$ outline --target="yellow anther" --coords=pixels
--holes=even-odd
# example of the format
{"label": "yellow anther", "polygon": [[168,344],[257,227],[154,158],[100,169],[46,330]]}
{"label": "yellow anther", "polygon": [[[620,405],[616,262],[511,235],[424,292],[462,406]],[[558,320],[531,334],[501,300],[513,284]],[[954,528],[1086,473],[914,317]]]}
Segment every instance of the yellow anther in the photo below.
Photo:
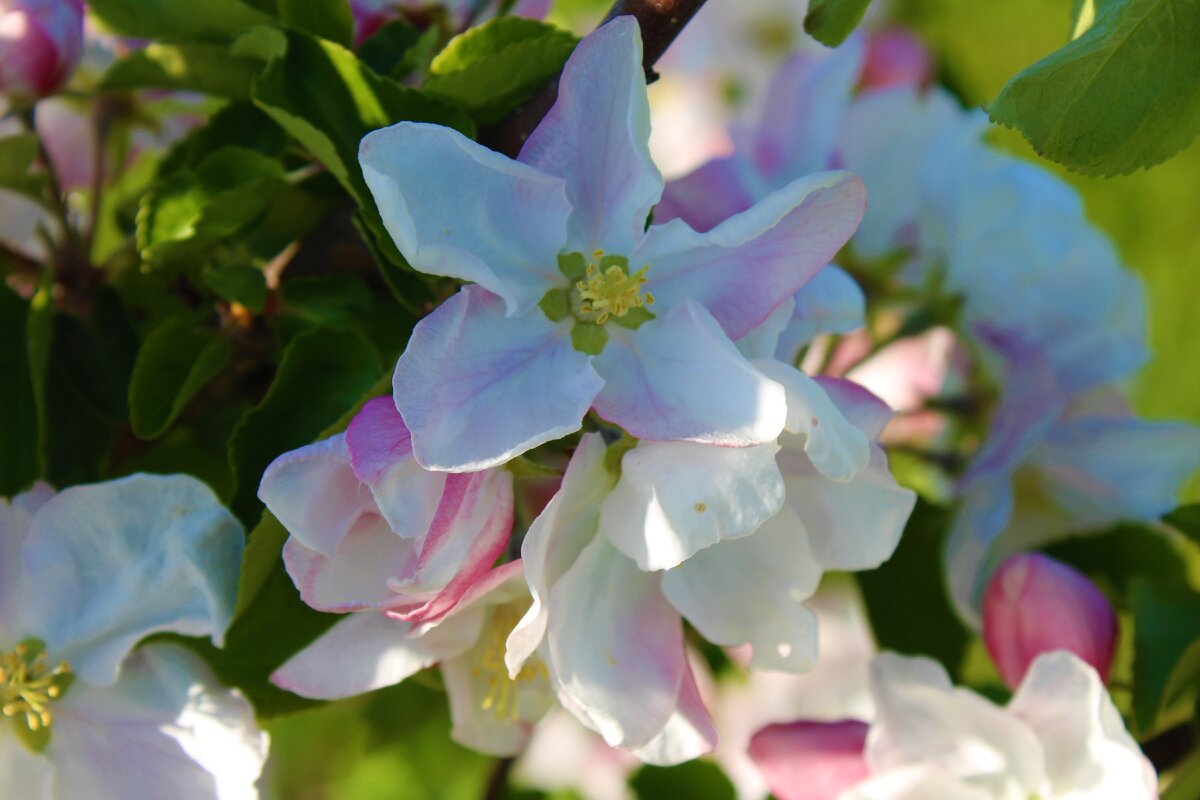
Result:
{"label": "yellow anther", "polygon": [[512,603],[496,608],[483,635],[486,639],[479,659],[473,670],[474,675],[487,681],[488,691],[480,705],[483,710],[492,712],[499,719],[515,722],[520,719],[520,703],[519,692],[521,685],[538,679],[548,680],[548,672],[544,663],[534,657],[529,660],[514,679],[509,677],[505,659],[508,635],[520,619],[521,613]]}
{"label": "yellow anther", "polygon": [[24,715],[27,726],[32,731],[50,727],[53,722],[53,715],[49,709],[51,701],[60,697],[63,691],[63,683],[70,674],[70,666],[65,662],[61,662],[51,669],[47,668],[45,651],[39,645],[34,653],[24,642],[15,646],[12,652],[0,654],[0,713],[8,717]]}
{"label": "yellow anther", "polygon": [[588,265],[584,280],[577,282],[576,287],[582,302],[579,308],[581,313],[595,316],[594,323],[603,325],[610,317],[624,317],[631,309],[653,304],[654,300],[650,293],[642,295],[641,286],[647,282],[646,274],[649,264],[631,274],[619,266],[613,264],[602,271],[593,263]]}

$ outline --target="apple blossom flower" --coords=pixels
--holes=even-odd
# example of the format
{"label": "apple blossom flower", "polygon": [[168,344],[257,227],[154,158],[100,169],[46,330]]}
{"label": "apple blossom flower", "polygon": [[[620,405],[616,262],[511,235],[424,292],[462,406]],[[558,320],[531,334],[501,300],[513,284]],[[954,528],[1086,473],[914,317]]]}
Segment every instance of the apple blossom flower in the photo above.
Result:
{"label": "apple blossom flower", "polygon": [[386,610],[406,622],[432,622],[448,613],[503,553],[511,534],[514,504],[511,474],[501,468],[457,475],[426,471],[414,460],[409,432],[389,396],[368,401],[342,433],[279,456],[264,472],[258,496],[291,534],[283,552],[284,564],[306,603],[317,610],[336,612]]}
{"label": "apple blossom flower", "polygon": [[885,455],[871,442],[890,416],[886,406],[845,381],[816,382],[790,366],[764,359],[754,365],[787,389],[788,433],[779,442],[745,448],[723,448],[692,442],[640,442],[621,456],[618,476],[610,470],[600,435],[585,435],[565,474],[561,490],[531,527],[521,547],[533,603],[508,640],[508,665],[512,675],[534,654],[548,663],[561,703],[608,742],[652,763],[674,763],[705,753],[716,744],[710,719],[698,701],[682,638],[681,614],[711,642],[725,646],[752,645],[751,667],[796,672],[812,668],[816,658],[815,617],[802,603],[814,593],[824,570],[872,569],[892,554],[916,496],[897,486],[887,471]]}
{"label": "apple blossom flower", "polygon": [[62,88],[77,66],[83,54],[84,0],[1,0],[0,5],[0,93],[23,102],[52,94]]}
{"label": "apple blossom flower", "polygon": [[933,80],[934,66],[931,54],[922,42],[911,32],[902,28],[889,28],[869,35],[861,79],[864,87],[874,89],[888,88],[898,86],[926,86]]}
{"label": "apple blossom flower", "polygon": [[0,728],[0,765],[5,795],[52,800],[85,797],[107,800],[165,795],[183,799],[248,800],[257,797],[255,784],[266,756],[267,737],[256,729],[253,710],[241,695],[221,687],[202,660],[180,646],[158,642],[134,649],[148,635],[165,632],[209,637],[219,646],[232,614],[244,537],[241,527],[207,487],[189,476],[135,475],[118,480],[69,488],[57,494],[43,484],[0,505],[0,709],[7,724]]}
{"label": "apple blossom flower", "polygon": [[[927,800],[933,798],[987,800],[1036,797],[1045,800],[1103,800],[1116,797],[1140,800],[1157,798],[1155,771],[1123,726],[1122,720],[1094,670],[1070,653],[1056,652],[1039,656],[1007,706],[1002,708],[969,691],[953,687],[943,668],[932,660],[883,654],[873,663],[873,687],[878,711],[864,738],[862,723],[797,723],[791,727],[777,726],[760,733],[753,752],[773,792],[782,800]],[[823,781],[824,793],[813,793],[815,779]]]}
{"label": "apple blossom flower", "polygon": [[534,658],[511,678],[505,664],[505,643],[509,632],[529,603],[520,560],[495,568],[476,581],[449,612],[437,621],[423,624],[408,622],[389,611],[350,614],[279,668],[270,679],[274,684],[304,697],[336,700],[396,684],[426,668],[439,665],[447,689],[453,725],[451,736],[462,745],[493,755],[514,755],[523,749],[534,724],[546,713],[554,699],[545,665]]}
{"label": "apple blossom flower", "polygon": [[643,440],[684,440],[732,446],[763,444],[779,435],[786,414],[783,389],[745,361],[730,341],[750,332],[806,283],[848,239],[861,217],[865,197],[858,179],[839,172],[799,178],[708,233],[698,233],[682,222],[645,226],[663,187],[647,150],[648,110],[637,23],[623,16],[584,38],[564,68],[557,102],[513,161],[447,128],[408,121],[367,135],[360,148],[360,162],[388,230],[409,262],[422,272],[473,281],[418,324],[394,374],[395,402],[412,433],[414,456],[425,468],[448,471],[480,470],[579,429],[588,408]]}
{"label": "apple blossom flower", "polygon": [[1101,681],[1106,682],[1115,653],[1118,631],[1117,617],[1111,605],[1099,588],[1074,568],[1038,552],[1013,556],[1006,560],[992,577],[984,593],[982,608],[984,641],[1002,677],[1009,686],[1017,687],[1031,663],[1042,653],[1060,649],[1072,652],[1095,669]]}

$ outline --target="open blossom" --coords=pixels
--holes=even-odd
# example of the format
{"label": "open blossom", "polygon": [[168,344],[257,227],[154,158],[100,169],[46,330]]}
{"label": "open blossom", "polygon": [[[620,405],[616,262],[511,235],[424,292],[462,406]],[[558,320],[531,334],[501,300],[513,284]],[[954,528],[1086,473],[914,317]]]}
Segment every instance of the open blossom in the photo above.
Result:
{"label": "open blossom", "polygon": [[207,487],[189,476],[136,475],[107,483],[72,487],[58,494],[43,485],[0,505],[0,697],[5,724],[0,727],[0,766],[5,796],[52,800],[86,797],[101,800],[168,796],[182,800],[251,800],[266,753],[266,737],[256,729],[252,707],[239,695],[223,688],[199,658],[176,644],[152,644],[134,649],[147,635],[164,632],[208,637],[219,645],[232,614],[244,535],[241,527]]}
{"label": "open blossom", "polygon": [[377,398],[366,403],[345,432],[280,456],[264,472],[258,496],[291,534],[283,553],[285,565],[306,604],[323,611],[387,610],[401,620],[429,622],[444,616],[489,569],[504,550],[512,531],[513,495],[511,474],[501,469],[451,475],[426,471],[414,460],[410,435],[390,398]]}
{"label": "open blossom", "polygon": [[711,232],[700,234],[682,222],[645,227],[663,182],[647,151],[648,113],[639,34],[633,18],[616,19],[584,39],[564,68],[557,102],[514,161],[482,147],[448,128],[407,122],[370,134],[361,143],[360,162],[389,231],[407,260],[419,271],[473,281],[418,324],[395,370],[394,393],[397,406],[412,432],[414,457],[427,468],[450,471],[476,470],[499,464],[530,448],[578,430],[589,408],[641,439],[690,441],[737,446],[759,445],[780,435],[786,413],[783,389],[747,362],[731,343],[756,327],[807,282],[847,240],[861,217],[865,199],[860,181],[840,172],[798,178]]}
{"label": "open blossom", "polygon": [[779,362],[760,360],[754,364],[788,390],[788,433],[777,443],[731,449],[690,442],[641,442],[621,456],[619,475],[609,468],[605,446],[597,434],[586,434],[568,467],[561,490],[533,524],[521,550],[534,602],[508,641],[510,675],[533,657],[547,662],[562,704],[607,741],[651,763],[675,763],[710,751],[716,734],[697,693],[682,638],[681,615],[713,644],[752,647],[751,667],[797,672],[812,668],[816,658],[816,620],[802,602],[814,593],[824,570],[870,569],[891,555],[915,498],[891,479],[882,450],[871,442],[891,414],[875,398],[844,382],[820,383]]}
{"label": "open blossom", "polygon": [[1115,612],[1099,588],[1074,568],[1038,552],[1014,556],[1005,561],[993,576],[985,592],[982,607],[982,631],[985,643],[1002,677],[1009,686],[1017,686],[1034,660],[1042,653],[1057,650],[1072,652],[1096,670],[1102,682],[1106,682],[1115,654],[1119,626]]}
{"label": "open blossom", "polygon": [[533,727],[554,701],[545,665],[533,660],[511,678],[504,663],[506,636],[530,602],[519,560],[487,572],[441,619],[425,625],[406,622],[390,611],[350,614],[277,670],[272,677],[273,684],[309,698],[334,699],[356,695],[395,684],[427,668],[439,665],[447,690],[453,724],[452,737],[461,744],[493,755],[515,755],[522,750]]}
{"label": "open blossom", "polygon": [[84,0],[0,0],[0,94],[25,100],[37,98],[54,93],[64,85],[80,61],[83,51]]}
{"label": "open blossom", "polygon": [[873,722],[800,723],[767,727],[756,736],[750,750],[776,796],[783,800],[1000,800],[1036,797],[1045,800],[1151,800],[1157,797],[1155,772],[1123,725],[1120,716],[1093,669],[1069,653],[1057,652],[1039,656],[1007,706],[1002,708],[969,691],[953,687],[944,670],[930,659],[880,655],[872,666],[877,711]]}

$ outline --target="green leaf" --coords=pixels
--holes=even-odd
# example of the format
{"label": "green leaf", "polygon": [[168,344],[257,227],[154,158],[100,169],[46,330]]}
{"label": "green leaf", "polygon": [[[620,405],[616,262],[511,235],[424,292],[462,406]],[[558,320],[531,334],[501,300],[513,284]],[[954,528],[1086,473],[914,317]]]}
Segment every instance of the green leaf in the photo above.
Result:
{"label": "green leaf", "polygon": [[479,124],[490,124],[498,121],[559,72],[577,42],[572,35],[552,25],[515,17],[501,17],[471,29],[452,40],[431,64],[431,76],[423,86],[429,93],[463,106]]}
{"label": "green leaf", "polygon": [[147,39],[225,39],[246,28],[271,22],[269,17],[241,0],[206,0],[190,3],[177,0],[89,0],[88,8],[109,30],[122,36]]}
{"label": "green leaf", "polygon": [[919,500],[893,556],[878,569],[856,573],[876,639],[881,649],[931,656],[941,662],[952,675],[956,674],[965,654],[969,636],[949,602],[942,574],[942,545],[948,525],[948,516],[945,510]]}
{"label": "green leaf", "polygon": [[377,353],[364,338],[351,332],[315,329],[297,335],[286,349],[270,388],[263,400],[241,420],[229,442],[229,456],[237,487],[231,508],[245,521],[257,519],[260,507],[255,495],[262,473],[273,459],[284,452],[310,443],[327,427],[358,402],[365,391],[374,386],[382,371]]}
{"label": "green leaf", "polygon": [[0,188],[26,196],[38,202],[43,202],[46,183],[45,175],[30,174],[37,160],[39,148],[36,134],[26,133],[0,138]]}
{"label": "green leaf", "polygon": [[136,50],[110,67],[101,79],[100,88],[106,90],[149,88],[189,91],[238,99],[248,99],[252,80],[262,67],[255,59],[232,57],[226,44],[205,42],[183,42],[171,44],[154,42],[140,50]]}
{"label": "green leaf", "polygon": [[1182,585],[1186,583],[1186,564],[1167,536],[1153,527],[1133,524],[1122,524],[1101,533],[1089,533],[1064,540],[1043,548],[1048,555],[1076,567],[1099,585],[1119,608],[1128,608],[1131,604],[1130,590],[1139,578],[1151,578],[1158,584],[1171,583]]}
{"label": "green leaf", "polygon": [[809,4],[804,23],[805,30],[817,40],[830,47],[835,47],[844,41],[860,22],[871,0],[814,0]]}
{"label": "green leaf", "polygon": [[30,370],[30,380],[37,420],[38,459],[38,477],[47,478],[50,471],[50,423],[48,382],[53,341],[53,325],[52,276],[47,269],[40,280],[40,285],[31,300],[26,320],[25,338],[27,347],[27,360]]}
{"label": "green leaf", "polygon": [[1143,734],[1152,732],[1160,715],[1190,691],[1194,691],[1200,678],[1200,594],[1181,586],[1166,586],[1140,581],[1133,588],[1134,637],[1133,704],[1136,727]]}
{"label": "green leaf", "polygon": [[1179,152],[1200,133],[1200,0],[1095,0],[1095,20],[1078,38],[1013,77],[988,109],[993,121],[1020,131],[1039,154],[1084,174],[1104,176],[1123,174],[1162,162]]}
{"label": "green leaf", "polygon": [[231,358],[231,346],[213,331],[200,328],[190,319],[177,318],[158,328],[148,337],[140,349],[129,386],[130,419],[135,434],[144,439],[152,439],[162,435],[199,391],[225,368]]}
{"label": "green leaf", "polygon": [[350,5],[346,0],[278,0],[278,13],[284,22],[314,35],[349,47],[353,44],[354,30],[354,21]]}
{"label": "green leaf", "polygon": [[0,453],[4,454],[0,461],[0,496],[10,497],[28,486],[38,475],[38,433],[37,414],[31,378],[27,332],[28,304],[6,287],[0,286],[0,379],[6,388],[0,392]]}
{"label": "green leaf", "polygon": [[253,221],[267,206],[273,195],[285,187],[283,168],[278,161],[242,147],[225,147],[202,159],[195,170],[174,174],[143,198],[138,218],[137,244],[146,262],[155,266],[194,257],[212,245],[235,233]]}
{"label": "green leaf", "polygon": [[1179,507],[1163,517],[1164,521],[1184,534],[1194,541],[1200,544],[1200,503],[1196,503]]}
{"label": "green leaf", "polygon": [[240,304],[257,313],[261,311],[265,303],[267,295],[267,288],[263,272],[259,269],[246,265],[234,264],[218,268],[207,270],[201,274],[201,279],[205,285],[223,299]]}
{"label": "green leaf", "polygon": [[631,776],[630,785],[637,800],[658,800],[662,798],[678,797],[693,800],[733,800],[736,796],[735,787],[716,763],[704,760],[695,760],[672,767],[644,766]]}
{"label": "green leaf", "polygon": [[393,20],[382,27],[358,48],[358,56],[368,67],[378,74],[396,80],[402,79],[433,57],[432,49],[436,46],[439,33],[435,26],[423,32],[403,20]]}

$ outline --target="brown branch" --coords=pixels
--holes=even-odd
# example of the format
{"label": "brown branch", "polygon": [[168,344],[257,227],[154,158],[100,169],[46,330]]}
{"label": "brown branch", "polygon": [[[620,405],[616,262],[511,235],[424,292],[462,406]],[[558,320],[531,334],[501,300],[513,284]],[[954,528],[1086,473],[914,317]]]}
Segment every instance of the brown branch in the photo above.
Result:
{"label": "brown branch", "polygon": [[[698,10],[704,5],[705,0],[616,0],[601,24],[624,15],[632,15],[638,20],[643,40],[643,63],[649,83],[658,77],[652,68]],[[557,98],[559,75],[555,75],[547,84],[500,123],[483,133],[480,141],[495,150],[515,157],[528,137],[552,107]]]}

